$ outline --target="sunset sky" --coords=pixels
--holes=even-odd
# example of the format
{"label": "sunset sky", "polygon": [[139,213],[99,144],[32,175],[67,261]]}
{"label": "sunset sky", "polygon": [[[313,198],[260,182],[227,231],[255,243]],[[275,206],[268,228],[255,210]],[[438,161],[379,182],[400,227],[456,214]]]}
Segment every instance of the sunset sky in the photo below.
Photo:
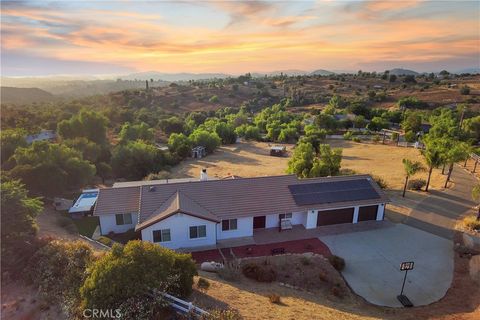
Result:
{"label": "sunset sky", "polygon": [[235,74],[293,69],[312,71],[316,69],[381,71],[392,68],[400,67],[422,71],[456,70],[479,66],[480,1],[282,1],[178,1],[174,2],[156,1],[125,1],[1,1],[1,53],[2,75],[15,76],[67,74],[122,74],[145,71],[174,72],[219,72]]}

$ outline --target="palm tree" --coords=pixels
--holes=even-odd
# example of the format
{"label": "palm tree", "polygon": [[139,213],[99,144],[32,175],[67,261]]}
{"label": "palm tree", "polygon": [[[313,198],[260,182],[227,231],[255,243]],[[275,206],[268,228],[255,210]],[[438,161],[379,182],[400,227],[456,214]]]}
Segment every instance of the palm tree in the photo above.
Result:
{"label": "palm tree", "polygon": [[[479,202],[480,200],[480,183],[479,183],[475,185],[472,190],[472,199],[475,201]],[[477,220],[480,220],[480,204],[478,207]]]}
{"label": "palm tree", "polygon": [[422,152],[428,167],[428,177],[426,185],[425,191],[428,192],[429,185],[433,169],[438,167],[444,163],[444,153],[441,148],[440,144],[436,143],[436,141],[431,141],[426,141],[426,149]]}
{"label": "palm tree", "polygon": [[405,179],[405,183],[403,191],[402,197],[405,197],[405,195],[408,183],[409,178],[415,174],[416,173],[424,170],[423,166],[420,162],[416,161],[412,161],[408,159],[403,159],[402,161],[406,175]]}

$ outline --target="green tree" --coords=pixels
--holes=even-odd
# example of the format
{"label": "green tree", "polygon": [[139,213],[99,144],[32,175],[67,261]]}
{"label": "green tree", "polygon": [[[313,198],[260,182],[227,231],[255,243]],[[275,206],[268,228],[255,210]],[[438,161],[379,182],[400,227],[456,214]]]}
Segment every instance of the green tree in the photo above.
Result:
{"label": "green tree", "polygon": [[189,137],[190,140],[194,146],[204,146],[206,149],[207,153],[213,153],[214,150],[221,144],[221,140],[217,133],[211,133],[205,130],[201,129],[196,129]]}
{"label": "green tree", "polygon": [[371,121],[367,124],[366,128],[372,131],[380,131],[381,129],[385,129],[389,127],[388,121],[387,121],[381,117],[373,117]]}
{"label": "green tree", "polygon": [[160,128],[168,135],[172,133],[180,133],[184,132],[185,128],[184,127],[184,121],[178,117],[174,116],[169,118],[161,120],[159,123]]}
{"label": "green tree", "polygon": [[101,146],[91,141],[84,137],[79,137],[63,141],[65,145],[82,153],[82,158],[89,161],[92,163],[96,163],[100,156],[102,150]]}
{"label": "green tree", "polygon": [[186,297],[192,292],[193,277],[196,273],[196,268],[190,254],[181,254],[152,243],[141,241],[130,241],[124,246],[116,245],[107,253],[98,259],[89,270],[88,276],[80,290],[83,308],[100,308],[104,309],[115,308],[128,299],[147,294],[153,289],[163,290],[177,296]]}
{"label": "green tree", "polygon": [[0,131],[0,145],[1,163],[3,163],[9,159],[14,154],[15,150],[19,147],[26,147],[27,145],[25,138],[26,136],[26,131],[22,129],[8,129]]}
{"label": "green tree", "polygon": [[332,148],[327,144],[321,144],[319,148],[319,152],[318,157],[314,160],[312,168],[309,177],[331,176],[338,175],[340,171],[342,156],[342,149],[338,148]]}
{"label": "green tree", "polygon": [[43,141],[38,141],[25,148],[18,148],[13,156],[17,165],[11,170],[11,174],[14,178],[21,179],[27,186],[29,190],[39,194],[54,195],[63,192],[67,189],[72,189],[84,186],[89,183],[95,174],[95,166],[82,158],[82,154],[78,151],[64,145],[54,144]]}
{"label": "green tree", "polygon": [[404,168],[406,177],[405,178],[405,182],[402,197],[405,197],[405,195],[408,183],[409,178],[419,172],[424,170],[423,166],[420,162],[416,161],[412,161],[404,158],[402,161]]}
{"label": "green tree", "polygon": [[397,78],[397,76],[393,74],[392,73],[389,77],[389,82],[391,83],[396,82]]}
{"label": "green tree", "polygon": [[422,117],[420,113],[416,111],[412,112],[408,111],[410,112],[407,112],[405,118],[402,122],[401,125],[402,129],[406,132],[412,132],[415,134],[421,130],[422,121]]}
{"label": "green tree", "polygon": [[444,187],[447,188],[449,182],[454,168],[454,163],[467,159],[469,156],[470,147],[467,143],[456,140],[450,140],[446,143],[449,145],[445,151],[446,151],[445,159],[447,164],[449,165],[449,168],[447,176]]}
{"label": "green tree", "polygon": [[311,143],[305,142],[299,142],[296,146],[293,153],[292,157],[289,159],[288,164],[287,173],[296,174],[300,178],[307,178],[310,176],[310,172],[312,168],[315,157],[315,151]]}
{"label": "green tree", "polygon": [[154,130],[148,126],[145,122],[138,124],[133,125],[127,122],[121,128],[119,135],[120,143],[124,143],[128,141],[141,140],[152,142],[154,139]]}
{"label": "green tree", "polygon": [[182,159],[187,157],[190,156],[192,145],[190,144],[192,144],[189,138],[182,133],[172,133],[169,138],[168,142],[169,150],[174,153]]}
{"label": "green tree", "polygon": [[464,128],[466,135],[467,133],[468,138],[472,139],[476,142],[480,141],[480,116],[475,117],[464,120]]}
{"label": "green tree", "polygon": [[317,126],[328,131],[332,131],[338,128],[339,124],[337,120],[332,115],[324,114],[320,114],[316,116],[315,122]]}
{"label": "green tree", "polygon": [[220,122],[215,125],[215,131],[219,137],[220,137],[223,144],[232,144],[236,142],[237,136],[235,132],[235,128],[231,125],[223,122]]}
{"label": "green tree", "polygon": [[64,139],[73,139],[77,137],[84,137],[98,144],[104,144],[107,140],[106,133],[107,129],[108,119],[99,113],[94,111],[83,109],[79,113],[68,120],[64,120],[58,123],[57,130],[58,134]]}
{"label": "green tree", "polygon": [[137,141],[130,141],[125,144],[117,145],[112,154],[112,169],[117,176],[135,180],[139,180],[146,176],[152,172],[159,172],[167,163],[164,153],[154,146],[138,139]]}
{"label": "green tree", "polygon": [[437,168],[445,162],[443,156],[444,152],[444,147],[441,140],[436,139],[432,139],[427,137],[424,141],[425,146],[425,150],[421,151],[428,166],[428,176],[425,191],[429,192],[428,191],[429,186],[432,172],[433,168]]}

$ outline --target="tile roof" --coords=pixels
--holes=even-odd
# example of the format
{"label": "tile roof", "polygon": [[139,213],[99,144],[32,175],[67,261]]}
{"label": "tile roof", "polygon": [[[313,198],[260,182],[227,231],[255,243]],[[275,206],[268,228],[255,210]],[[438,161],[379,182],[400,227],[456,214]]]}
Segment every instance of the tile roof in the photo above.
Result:
{"label": "tile roof", "polygon": [[[281,176],[274,176],[205,181],[161,184],[153,186],[141,186],[137,187],[101,189],[94,213],[96,215],[118,213],[135,212],[135,203],[139,217],[138,223],[144,227],[146,222],[154,220],[175,207],[175,201],[180,200],[182,206],[191,211],[195,211],[197,216],[206,216],[207,211],[219,220],[282,213],[305,211],[309,209],[325,209],[355,205],[366,205],[389,202],[388,198],[369,175],[358,175],[329,177],[306,179],[297,179],[295,175],[283,175]],[[300,205],[296,203],[288,187],[292,185],[354,180],[367,180],[371,186],[380,196],[379,198],[353,201],[343,201],[332,203],[323,203],[311,205]]]}

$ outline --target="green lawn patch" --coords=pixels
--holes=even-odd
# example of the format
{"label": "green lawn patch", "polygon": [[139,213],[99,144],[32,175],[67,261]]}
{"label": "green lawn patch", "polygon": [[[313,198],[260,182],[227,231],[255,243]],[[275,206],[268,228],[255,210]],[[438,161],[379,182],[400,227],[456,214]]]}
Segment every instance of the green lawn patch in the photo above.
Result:
{"label": "green lawn patch", "polygon": [[96,228],[99,224],[99,220],[98,217],[84,217],[80,219],[72,219],[77,228],[79,234],[86,236],[90,238],[91,238]]}

